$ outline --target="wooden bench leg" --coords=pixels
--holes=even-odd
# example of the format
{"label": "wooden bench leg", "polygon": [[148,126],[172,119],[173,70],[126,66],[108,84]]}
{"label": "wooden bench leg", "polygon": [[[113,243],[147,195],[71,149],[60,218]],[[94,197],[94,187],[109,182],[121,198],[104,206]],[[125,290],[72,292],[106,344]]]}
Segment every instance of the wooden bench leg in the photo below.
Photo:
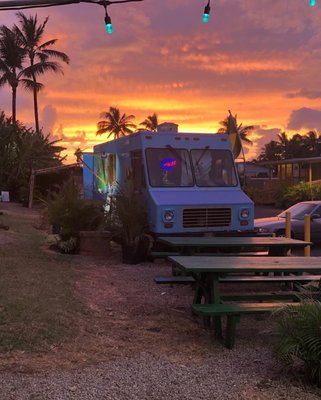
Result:
{"label": "wooden bench leg", "polygon": [[236,335],[236,326],[237,324],[240,320],[240,315],[229,315],[227,318],[226,334],[225,345],[228,349],[232,349],[234,347]]}
{"label": "wooden bench leg", "polygon": [[196,282],[195,289],[194,297],[193,302],[193,304],[201,304],[201,302],[203,295],[203,290],[199,282]]}
{"label": "wooden bench leg", "polygon": [[214,327],[215,331],[214,333],[216,338],[221,339],[222,339],[223,335],[222,334],[222,326],[221,317],[219,316],[215,316],[217,317],[213,317]]}

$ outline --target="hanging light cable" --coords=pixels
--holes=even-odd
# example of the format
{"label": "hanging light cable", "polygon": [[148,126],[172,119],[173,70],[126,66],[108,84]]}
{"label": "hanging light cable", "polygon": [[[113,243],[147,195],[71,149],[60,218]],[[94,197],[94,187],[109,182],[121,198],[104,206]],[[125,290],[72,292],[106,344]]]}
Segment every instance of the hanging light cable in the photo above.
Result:
{"label": "hanging light cable", "polygon": [[211,7],[210,6],[210,0],[208,0],[208,2],[204,9],[204,11],[202,19],[204,23],[208,22],[209,20],[209,16]]}

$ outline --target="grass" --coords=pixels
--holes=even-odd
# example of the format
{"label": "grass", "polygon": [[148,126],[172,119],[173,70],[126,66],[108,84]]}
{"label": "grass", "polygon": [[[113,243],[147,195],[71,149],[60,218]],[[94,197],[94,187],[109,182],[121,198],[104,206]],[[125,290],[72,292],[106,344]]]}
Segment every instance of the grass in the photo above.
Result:
{"label": "grass", "polygon": [[36,217],[25,209],[16,206],[12,211],[9,206],[0,217],[0,222],[9,226],[9,231],[1,231],[0,236],[7,235],[14,237],[11,243],[0,244],[0,352],[13,350],[44,351],[52,345],[61,343],[77,334],[77,321],[84,308],[74,289],[77,275],[73,266],[73,257],[64,255],[48,252],[45,245],[47,238],[46,233],[35,228],[34,225],[37,221]]}

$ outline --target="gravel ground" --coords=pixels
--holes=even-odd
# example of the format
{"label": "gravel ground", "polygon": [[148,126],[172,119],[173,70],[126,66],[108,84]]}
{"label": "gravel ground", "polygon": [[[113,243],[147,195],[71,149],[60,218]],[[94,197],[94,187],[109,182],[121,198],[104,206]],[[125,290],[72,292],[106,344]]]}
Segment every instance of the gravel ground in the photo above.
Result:
{"label": "gravel ground", "polygon": [[272,366],[273,361],[269,353],[256,347],[247,349],[246,358],[243,352],[236,352],[226,351],[219,356],[213,354],[201,363],[175,363],[148,353],[143,353],[136,357],[122,359],[113,362],[100,364],[94,367],[80,369],[72,371],[57,371],[33,375],[2,372],[0,376],[1,388],[0,400],[38,400],[53,399],[58,400],[125,399],[140,400],[179,399],[193,400],[197,399],[208,400],[218,399],[231,400],[259,400],[282,400],[286,399],[297,400],[319,400],[320,396],[304,390],[298,386],[294,386],[276,378],[269,379],[264,377],[263,370]]}
{"label": "gravel ground", "polygon": [[64,344],[46,353],[27,354],[23,352],[0,356],[0,400],[104,400],[137,400],[183,399],[188,400],[321,400],[321,390],[304,386],[300,372],[287,371],[273,359],[271,348],[274,332],[273,321],[265,316],[242,318],[239,324],[236,345],[233,350],[229,350],[212,338],[211,333],[203,327],[199,320],[191,315],[190,308],[193,292],[190,287],[161,287],[153,283],[153,276],[170,274],[170,266],[165,263],[145,263],[135,266],[123,265],[115,255],[108,259],[100,259],[73,256],[79,273],[77,289],[91,311],[80,323],[80,333],[72,342]]}

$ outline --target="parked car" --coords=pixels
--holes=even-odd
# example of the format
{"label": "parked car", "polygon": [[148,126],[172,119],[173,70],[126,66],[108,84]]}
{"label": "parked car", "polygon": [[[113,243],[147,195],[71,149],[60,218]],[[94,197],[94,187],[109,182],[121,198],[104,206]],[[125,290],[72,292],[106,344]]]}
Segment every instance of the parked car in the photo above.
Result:
{"label": "parked car", "polygon": [[311,241],[315,243],[317,242],[321,242],[321,200],[319,201],[305,201],[296,204],[274,217],[255,219],[254,223],[255,231],[259,234],[265,235],[274,233],[278,236],[285,236],[285,228],[286,212],[290,212],[291,216],[291,238],[304,240],[304,215],[310,215],[311,223]]}

